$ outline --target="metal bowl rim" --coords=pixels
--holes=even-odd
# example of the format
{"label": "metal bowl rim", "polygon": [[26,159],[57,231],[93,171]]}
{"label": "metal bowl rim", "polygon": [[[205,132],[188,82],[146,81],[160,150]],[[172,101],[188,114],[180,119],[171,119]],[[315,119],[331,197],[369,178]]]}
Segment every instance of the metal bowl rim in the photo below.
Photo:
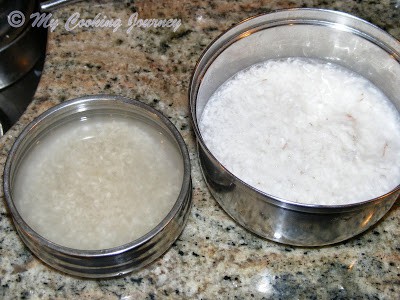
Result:
{"label": "metal bowl rim", "polygon": [[[190,187],[191,183],[191,171],[189,154],[185,143],[180,133],[170,120],[160,112],[146,104],[136,100],[120,96],[100,94],[98,95],[84,96],[63,102],[49,109],[41,114],[28,124],[17,138],[12,147],[7,157],[4,172],[4,179],[3,184],[5,199],[12,217],[19,226],[37,243],[44,245],[53,250],[59,253],[74,257],[83,257],[98,258],[108,256],[114,256],[139,247],[158,235],[174,218],[181,210],[191,191]],[[32,129],[37,126],[49,126],[53,123],[46,124],[49,117],[63,111],[67,108],[83,104],[92,104],[97,105],[104,102],[117,103],[124,105],[131,105],[139,109],[149,112],[153,115],[152,120],[158,119],[166,126],[178,144],[181,153],[183,164],[183,176],[180,193],[173,207],[160,223],[150,231],[141,237],[128,243],[115,247],[105,249],[93,250],[84,250],[71,248],[57,244],[43,237],[29,226],[21,216],[16,208],[11,195],[10,179],[11,167],[15,160],[15,155],[21,144],[29,136]],[[73,115],[77,111],[68,114],[68,116]],[[90,111],[90,108],[84,111]]]}

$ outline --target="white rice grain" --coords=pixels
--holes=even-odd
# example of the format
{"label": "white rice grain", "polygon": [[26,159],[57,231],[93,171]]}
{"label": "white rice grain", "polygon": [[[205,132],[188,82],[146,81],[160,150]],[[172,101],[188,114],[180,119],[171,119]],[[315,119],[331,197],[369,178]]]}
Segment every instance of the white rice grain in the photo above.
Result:
{"label": "white rice grain", "polygon": [[211,97],[205,108],[200,121],[200,130],[207,146],[219,161],[230,171],[245,182],[271,195],[295,202],[308,204],[339,205],[365,201],[384,194],[396,187],[400,181],[400,117],[398,112],[382,92],[361,76],[339,66],[314,60],[294,58],[284,60],[268,61],[241,71],[222,85]]}

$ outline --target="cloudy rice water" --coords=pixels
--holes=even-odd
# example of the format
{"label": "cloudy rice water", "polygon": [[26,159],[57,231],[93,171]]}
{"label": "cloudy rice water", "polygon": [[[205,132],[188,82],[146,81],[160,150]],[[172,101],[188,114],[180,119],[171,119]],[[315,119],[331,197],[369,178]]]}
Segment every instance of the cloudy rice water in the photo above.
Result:
{"label": "cloudy rice water", "polygon": [[290,201],[307,204],[340,205],[365,201],[387,193],[396,187],[400,182],[400,117],[397,110],[381,91],[365,78],[340,66],[311,59],[290,58],[283,60],[270,60],[241,71],[222,85],[212,96],[206,106],[200,120],[200,131],[206,145],[213,154],[229,171],[248,184],[271,195]]}
{"label": "cloudy rice water", "polygon": [[19,169],[15,184],[16,188],[13,197],[17,209],[29,226],[45,238],[60,245],[80,250],[94,250],[110,248],[123,245],[143,236],[158,225],[168,214],[177,200],[183,182],[183,163],[178,149],[165,135],[156,128],[141,121],[121,116],[94,116],[83,118],[81,122],[71,122],[58,127],[38,142],[24,159]]}

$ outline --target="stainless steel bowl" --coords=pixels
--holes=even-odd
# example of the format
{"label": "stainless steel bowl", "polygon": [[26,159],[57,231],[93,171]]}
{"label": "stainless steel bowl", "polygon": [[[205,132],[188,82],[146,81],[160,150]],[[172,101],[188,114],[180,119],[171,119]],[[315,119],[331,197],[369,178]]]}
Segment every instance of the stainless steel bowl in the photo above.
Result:
{"label": "stainless steel bowl", "polygon": [[338,64],[362,75],[382,90],[400,111],[400,43],[384,31],[363,20],[345,13],[316,9],[291,9],[254,17],[240,23],[221,35],[206,49],[199,61],[194,72],[190,87],[190,99],[191,113],[198,142],[199,157],[204,177],[212,194],[227,213],[244,227],[261,236],[281,243],[304,246],[319,246],[343,241],[362,232],[377,222],[391,207],[400,193],[400,185],[386,195],[360,203],[340,206],[304,205],[281,199],[255,189],[233,175],[216,159],[206,146],[199,129],[198,122],[210,97],[220,85],[239,71],[262,61],[290,57],[302,57],[318,59]]}
{"label": "stainless steel bowl", "polygon": [[[79,98],[74,100],[65,102],[52,108],[30,123],[16,140],[7,158],[4,174],[4,190],[6,202],[20,237],[35,255],[54,268],[73,275],[95,278],[117,276],[136,270],[148,264],[165,252],[177,238],[183,229],[189,214],[191,203],[191,184],[189,155],[185,144],[179,132],[169,120],[156,110],[138,101],[116,96],[99,95]],[[79,122],[83,117],[119,115],[144,121],[155,126],[176,146],[181,155],[183,163],[183,179],[180,193],[172,209],[156,227],[140,238],[127,244],[113,248],[101,250],[79,250],[61,246],[46,239],[29,227],[16,208],[13,197],[13,191],[16,187],[15,180],[21,162],[34,144],[58,125],[73,122]]]}

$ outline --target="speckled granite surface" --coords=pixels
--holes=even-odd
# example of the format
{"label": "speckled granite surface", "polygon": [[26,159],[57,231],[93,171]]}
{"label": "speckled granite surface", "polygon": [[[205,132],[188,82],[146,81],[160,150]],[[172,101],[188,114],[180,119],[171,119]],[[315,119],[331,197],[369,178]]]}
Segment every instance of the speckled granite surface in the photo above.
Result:
{"label": "speckled granite surface", "polygon": [[189,119],[187,94],[191,73],[201,52],[214,38],[231,25],[249,16],[277,9],[302,6],[331,8],[355,14],[372,22],[400,38],[400,1],[217,1],[110,1],[87,1],[58,10],[53,16],[63,22],[74,12],[81,12],[81,17],[93,18],[99,13],[110,18],[120,18],[127,21],[132,13],[138,12],[140,18],[181,18],[182,24],[176,33],[167,28],[146,30],[135,28],[129,35],[123,30],[114,32],[110,29],[90,28],[68,32],[60,25],[50,36],[44,73],[35,99],[21,119],[0,141],[0,164],[2,169],[8,152],[15,138],[24,126],[41,112],[62,101],[87,94],[110,93],[136,98],[150,104],[168,116],[179,129],[188,145],[192,157],[193,195],[193,208],[187,225],[182,235],[168,252],[145,269],[118,279],[104,280],[83,280],[64,275],[48,267],[36,259],[24,246],[17,235],[5,208],[4,198],[0,200],[0,299],[159,299],[163,298],[180,299],[271,299],[400,299],[400,213],[399,200],[379,224],[362,235],[335,246],[319,248],[293,248],[257,238],[239,226],[225,214],[210,195],[201,177],[195,153],[194,138]]}

